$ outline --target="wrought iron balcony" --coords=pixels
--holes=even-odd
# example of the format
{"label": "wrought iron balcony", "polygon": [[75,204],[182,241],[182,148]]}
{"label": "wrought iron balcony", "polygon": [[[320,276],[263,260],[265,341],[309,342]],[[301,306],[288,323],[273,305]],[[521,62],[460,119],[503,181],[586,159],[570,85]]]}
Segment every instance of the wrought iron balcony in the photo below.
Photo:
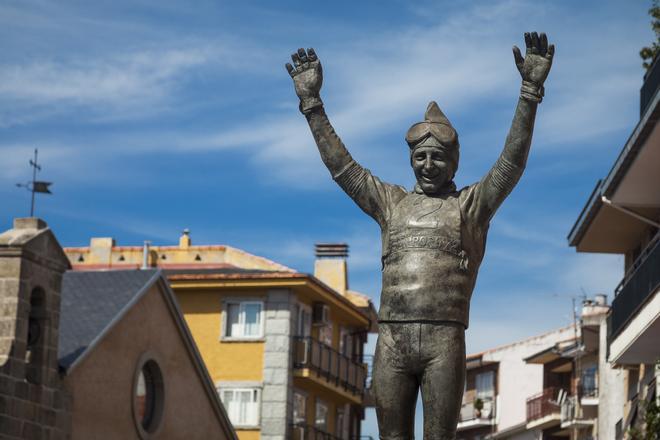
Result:
{"label": "wrought iron balcony", "polygon": [[347,439],[342,438],[329,433],[314,426],[303,423],[290,424],[291,428],[291,436],[292,440],[373,440],[372,436],[367,436],[351,437]]}
{"label": "wrought iron balcony", "polygon": [[615,291],[615,297],[612,303],[610,320],[611,339],[615,338],[623,329],[629,321],[646,301],[660,286],[660,241],[660,232],[653,239],[636,260]]}
{"label": "wrought iron balcony", "polygon": [[643,85],[640,91],[640,117],[643,116],[660,84],[660,56],[656,56],[650,68],[645,75]]}
{"label": "wrought iron balcony", "polygon": [[326,432],[314,426],[302,423],[301,423],[291,425],[292,435],[292,440],[342,440],[341,438]]}
{"label": "wrought iron balcony", "polygon": [[310,337],[294,337],[294,360],[293,365],[295,369],[308,369],[316,373],[318,377],[322,377],[328,382],[341,388],[357,396],[362,396],[365,389],[365,385],[367,374],[367,370],[364,364],[356,362],[347,356],[340,353],[329,346],[313,339]]}
{"label": "wrought iron balcony", "polygon": [[527,399],[526,405],[527,413],[527,423],[554,414],[560,415],[560,406],[557,400],[559,393],[559,389],[554,387],[543,389],[544,391]]}

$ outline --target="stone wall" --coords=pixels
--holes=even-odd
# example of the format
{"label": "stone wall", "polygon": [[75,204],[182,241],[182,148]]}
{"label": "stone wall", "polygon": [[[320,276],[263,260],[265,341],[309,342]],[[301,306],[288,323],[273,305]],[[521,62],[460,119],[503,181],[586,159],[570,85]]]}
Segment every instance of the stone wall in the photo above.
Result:
{"label": "stone wall", "polygon": [[261,424],[261,440],[284,440],[288,438],[288,424],[291,419],[293,395],[292,390],[292,365],[291,338],[294,321],[291,316],[295,298],[293,293],[286,289],[268,290],[265,309],[265,331],[266,337],[264,353],[264,361]]}
{"label": "stone wall", "polygon": [[54,236],[43,221],[35,218],[15,220],[13,229],[0,234],[0,434],[3,439],[69,439],[71,419],[70,414],[71,399],[65,391],[58,370],[58,358],[57,354],[61,279],[63,272],[70,266]]}

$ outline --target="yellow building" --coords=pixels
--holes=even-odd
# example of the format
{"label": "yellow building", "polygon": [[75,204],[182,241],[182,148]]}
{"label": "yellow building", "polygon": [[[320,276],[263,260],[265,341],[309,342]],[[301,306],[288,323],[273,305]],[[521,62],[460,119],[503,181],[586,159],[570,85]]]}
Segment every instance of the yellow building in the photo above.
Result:
{"label": "yellow building", "polygon": [[186,230],[178,246],[116,246],[110,238],[93,238],[90,247],[64,249],[75,269],[161,267],[169,280],[204,361],[241,440],[264,439],[359,438],[364,405],[364,394],[367,369],[363,361],[363,348],[368,333],[376,328],[376,315],[369,297],[348,289],[346,259],[348,251],[347,245],[316,245],[315,275],[300,273],[282,265],[228,246],[193,246]]}

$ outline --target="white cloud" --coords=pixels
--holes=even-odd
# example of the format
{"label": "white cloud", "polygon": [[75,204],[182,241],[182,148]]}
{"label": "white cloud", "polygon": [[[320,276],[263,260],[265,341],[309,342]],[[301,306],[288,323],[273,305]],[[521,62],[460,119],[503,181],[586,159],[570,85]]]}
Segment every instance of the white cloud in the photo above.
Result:
{"label": "white cloud", "polygon": [[30,107],[53,106],[62,106],[62,112],[67,111],[66,106],[81,106],[85,107],[126,109],[138,105],[144,108],[165,97],[172,88],[176,86],[176,81],[184,71],[208,62],[210,58],[210,51],[198,48],[188,48],[157,51],[139,52],[102,59],[81,60],[76,59],[65,62],[43,61],[20,65],[5,65],[0,71],[0,98],[4,100],[13,100],[17,104],[16,112],[27,111]]}

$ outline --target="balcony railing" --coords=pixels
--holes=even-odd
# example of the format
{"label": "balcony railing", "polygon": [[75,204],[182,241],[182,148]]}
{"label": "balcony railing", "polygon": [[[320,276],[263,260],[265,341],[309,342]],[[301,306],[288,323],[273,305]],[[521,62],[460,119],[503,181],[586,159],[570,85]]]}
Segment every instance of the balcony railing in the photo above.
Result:
{"label": "balcony railing", "polygon": [[594,424],[594,419],[586,417],[583,408],[580,404],[578,398],[575,396],[570,396],[563,401],[561,405],[561,416],[560,418],[562,427],[579,426],[588,426]]}
{"label": "balcony railing", "polygon": [[294,337],[294,368],[298,369],[307,368],[315,372],[319,377],[323,377],[329,382],[334,384],[356,395],[361,396],[365,389],[365,384],[367,373],[365,366],[340,353],[327,345],[315,340],[310,337]]}
{"label": "balcony railing", "polygon": [[577,419],[577,411],[579,407],[577,404],[577,399],[573,396],[572,396],[565,399],[561,406],[561,422],[564,423]]}
{"label": "balcony railing", "polygon": [[291,430],[291,436],[292,440],[374,440],[371,436],[350,437],[347,439],[342,438],[329,433],[314,426],[303,423],[290,424]]}
{"label": "balcony railing", "polygon": [[320,429],[310,425],[300,423],[298,424],[294,424],[291,426],[292,432],[292,440],[342,440],[341,438],[326,432]]}
{"label": "balcony railing", "polygon": [[643,85],[640,91],[640,117],[643,117],[645,111],[651,102],[652,99],[657,90],[660,83],[660,56],[656,56],[650,68],[645,75]]}
{"label": "balcony railing", "polygon": [[543,392],[531,397],[527,399],[526,405],[527,409],[527,420],[528,422],[539,419],[552,414],[559,414],[560,408],[557,398],[559,393],[559,389],[554,387],[544,389]]}
{"label": "balcony railing", "polygon": [[475,409],[475,401],[466,402],[462,404],[459,423],[475,420],[493,419],[495,415],[495,402],[493,398],[481,398],[483,406],[479,411]]}
{"label": "balcony railing", "polygon": [[633,264],[633,268],[624,278],[615,291],[615,297],[612,303],[612,308],[610,325],[611,331],[611,338],[615,338],[632,317],[646,301],[651,294],[660,286],[660,241],[660,233],[658,233]]}

